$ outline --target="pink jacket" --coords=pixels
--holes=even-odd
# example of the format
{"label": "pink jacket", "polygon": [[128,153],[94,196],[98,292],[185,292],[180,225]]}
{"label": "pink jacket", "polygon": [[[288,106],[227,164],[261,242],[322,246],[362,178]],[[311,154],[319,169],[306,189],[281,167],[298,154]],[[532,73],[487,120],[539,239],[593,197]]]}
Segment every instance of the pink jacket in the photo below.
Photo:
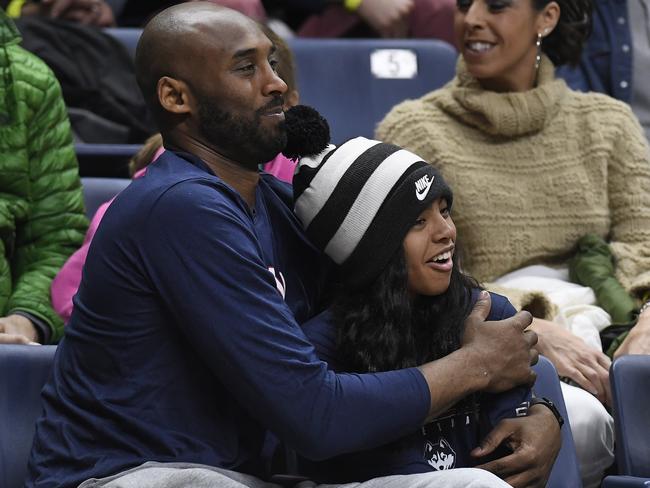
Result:
{"label": "pink jacket", "polygon": [[[76,294],[81,281],[82,271],[88,252],[89,246],[106,211],[113,200],[113,198],[99,207],[92,219],[81,247],[71,255],[54,279],[51,285],[51,298],[53,309],[62,317],[64,324],[68,322],[73,309],[72,297]],[[280,154],[264,166],[264,170],[281,180],[291,183],[296,164]],[[134,178],[141,177],[146,171],[146,167],[135,174]],[[152,160],[155,161],[163,151],[158,151]]]}

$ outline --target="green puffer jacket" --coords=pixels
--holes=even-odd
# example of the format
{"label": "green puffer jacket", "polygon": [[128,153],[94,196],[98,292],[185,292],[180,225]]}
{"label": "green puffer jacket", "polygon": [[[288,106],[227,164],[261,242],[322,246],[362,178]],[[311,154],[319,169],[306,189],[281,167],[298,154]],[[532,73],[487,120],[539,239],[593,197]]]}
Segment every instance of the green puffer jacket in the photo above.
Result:
{"label": "green puffer jacket", "polygon": [[48,67],[39,59],[19,46],[20,34],[0,7],[0,317],[19,311],[26,312],[50,325],[52,331],[50,342],[57,342],[63,334],[63,322],[51,308],[50,293],[51,281],[68,256],[81,245],[87,225],[84,210],[81,186],[68,117],[58,82]]}

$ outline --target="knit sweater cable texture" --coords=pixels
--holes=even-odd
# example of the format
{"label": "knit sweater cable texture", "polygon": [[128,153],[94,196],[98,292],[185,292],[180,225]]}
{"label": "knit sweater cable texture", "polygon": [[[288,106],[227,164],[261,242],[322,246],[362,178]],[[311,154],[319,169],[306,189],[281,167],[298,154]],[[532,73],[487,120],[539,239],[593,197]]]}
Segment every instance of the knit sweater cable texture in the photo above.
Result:
{"label": "knit sweater cable texture", "polygon": [[527,92],[499,93],[485,91],[467,72],[461,59],[458,64],[456,77],[446,86],[419,99],[404,102],[393,109],[377,128],[377,138],[408,148],[439,168],[455,192],[453,216],[465,254],[463,267],[481,281],[491,280],[510,271],[535,263],[551,264],[565,261],[573,252],[579,238],[591,232],[609,240],[616,260],[617,277],[628,291],[637,292],[650,288],[650,152],[640,127],[628,106],[604,95],[570,91],[563,81],[555,78],[553,64],[543,58],[537,87]]}

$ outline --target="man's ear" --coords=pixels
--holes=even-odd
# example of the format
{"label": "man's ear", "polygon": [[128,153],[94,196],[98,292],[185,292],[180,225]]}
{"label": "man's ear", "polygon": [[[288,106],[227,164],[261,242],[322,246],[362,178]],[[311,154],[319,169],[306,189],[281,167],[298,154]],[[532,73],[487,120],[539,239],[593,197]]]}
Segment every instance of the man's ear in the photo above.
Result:
{"label": "man's ear", "polygon": [[157,85],[157,93],[159,102],[163,109],[174,114],[185,114],[191,112],[190,99],[190,95],[187,84],[185,82],[166,76],[159,78]]}

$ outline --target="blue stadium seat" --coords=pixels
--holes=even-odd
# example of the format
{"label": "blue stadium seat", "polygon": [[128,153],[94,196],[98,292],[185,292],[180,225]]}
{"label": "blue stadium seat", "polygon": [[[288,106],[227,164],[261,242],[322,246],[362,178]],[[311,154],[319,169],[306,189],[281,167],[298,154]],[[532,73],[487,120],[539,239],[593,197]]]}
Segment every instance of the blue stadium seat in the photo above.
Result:
{"label": "blue stadium seat", "polygon": [[578,488],[582,487],[578,461],[576,453],[575,446],[568,421],[568,416],[556,369],[547,358],[540,356],[538,364],[533,367],[538,376],[533,389],[537,397],[545,397],[554,402],[565,420],[565,424],[562,428],[562,446],[555,463],[549,480],[547,484],[547,488]]}
{"label": "blue stadium seat", "polygon": [[607,476],[604,480],[602,484],[602,488],[650,488],[650,478],[644,478],[628,476]]}
{"label": "blue stadium seat", "polygon": [[56,346],[0,345],[0,486],[4,488],[22,488],[27,469],[27,463],[34,433],[36,419],[41,413],[40,392],[51,371]]}
{"label": "blue stadium seat", "polygon": [[92,218],[99,206],[111,199],[131,183],[131,179],[117,178],[107,178],[83,177],[81,179],[83,190],[83,195],[87,218]]}
{"label": "blue stadium seat", "polygon": [[94,144],[76,143],[75,150],[79,164],[80,172],[81,176],[95,176],[125,178],[129,177],[128,167],[128,163],[131,157],[138,152],[142,145],[136,144]]}
{"label": "blue stadium seat", "polygon": [[[457,56],[455,49],[443,41],[433,40],[327,39],[292,38],[288,42],[295,56],[298,86],[302,103],[312,106],[327,118],[331,126],[333,143],[339,143],[356,136],[373,137],[376,125],[394,105],[406,99],[419,97],[447,83],[454,75]],[[105,31],[122,42],[133,55],[141,32],[137,29],[113,28]]]}
{"label": "blue stadium seat", "polygon": [[111,35],[121,42],[126,48],[133,58],[135,58],[135,53],[138,41],[143,29],[137,28],[116,27],[114,28],[107,28],[103,31],[110,35]]}
{"label": "blue stadium seat", "polygon": [[449,44],[438,40],[309,39],[293,38],[289,44],[294,53],[297,67],[297,80],[301,102],[317,109],[330,123],[333,142],[338,144],[356,136],[373,137],[376,125],[394,105],[406,99],[417,98],[447,83],[454,76],[457,53]]}
{"label": "blue stadium seat", "polygon": [[650,403],[650,355],[629,355],[620,357],[613,362],[610,372],[610,381],[612,386],[613,406],[613,414],[615,423],[616,441],[616,456],[619,476],[610,476],[606,478],[603,486],[608,488],[641,487],[650,487],[650,415],[647,410]]}

